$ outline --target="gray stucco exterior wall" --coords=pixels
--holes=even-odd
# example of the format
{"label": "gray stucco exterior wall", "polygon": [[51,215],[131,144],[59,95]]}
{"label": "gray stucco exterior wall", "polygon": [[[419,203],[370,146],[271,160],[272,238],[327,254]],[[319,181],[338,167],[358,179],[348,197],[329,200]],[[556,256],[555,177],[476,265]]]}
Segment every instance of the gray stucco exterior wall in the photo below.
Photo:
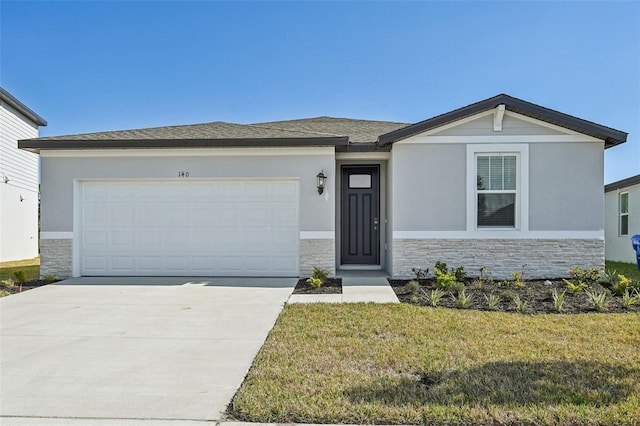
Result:
{"label": "gray stucco exterior wall", "polygon": [[392,163],[393,177],[393,231],[431,230],[436,231],[448,231],[453,230],[462,231],[466,229],[466,148],[464,144],[412,144],[408,145],[396,144],[393,149]]}
{"label": "gray stucco exterior wall", "polygon": [[604,230],[603,215],[604,196],[602,188],[604,177],[604,143],[573,143],[550,143],[530,144],[530,174],[529,229],[533,231],[588,230]]}
{"label": "gray stucco exterior wall", "polygon": [[62,158],[42,156],[42,191],[41,206],[42,211],[41,228],[43,232],[73,232],[73,179],[176,179],[179,171],[189,171],[189,179],[225,178],[300,178],[300,231],[334,231],[334,196],[326,198],[319,196],[316,189],[316,176],[322,169],[330,179],[335,179],[335,158],[331,148],[327,148],[327,155],[239,156],[219,156],[135,157],[109,157],[107,151],[102,157]]}

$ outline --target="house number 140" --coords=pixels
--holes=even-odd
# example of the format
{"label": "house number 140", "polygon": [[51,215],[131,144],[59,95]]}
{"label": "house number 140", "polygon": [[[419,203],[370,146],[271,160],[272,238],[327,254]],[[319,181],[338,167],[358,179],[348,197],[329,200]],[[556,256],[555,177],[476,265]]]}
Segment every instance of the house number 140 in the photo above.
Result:
{"label": "house number 140", "polygon": [[188,175],[190,175],[188,171],[179,171],[178,173],[178,177],[180,177],[185,178],[190,176]]}

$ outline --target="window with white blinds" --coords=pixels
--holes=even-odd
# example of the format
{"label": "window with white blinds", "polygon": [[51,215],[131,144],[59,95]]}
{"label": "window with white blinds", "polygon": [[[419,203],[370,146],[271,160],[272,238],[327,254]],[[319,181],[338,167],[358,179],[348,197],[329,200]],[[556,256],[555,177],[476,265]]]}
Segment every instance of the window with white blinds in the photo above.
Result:
{"label": "window with white blinds", "polygon": [[517,156],[513,154],[477,154],[476,160],[477,185],[476,189],[477,209],[477,227],[516,227],[517,172]]}

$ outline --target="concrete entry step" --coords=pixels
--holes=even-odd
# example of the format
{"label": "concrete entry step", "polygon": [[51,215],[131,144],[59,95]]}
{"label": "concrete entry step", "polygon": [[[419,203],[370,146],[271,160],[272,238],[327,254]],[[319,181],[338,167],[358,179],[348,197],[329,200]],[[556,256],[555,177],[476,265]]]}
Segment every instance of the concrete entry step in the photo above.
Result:
{"label": "concrete entry step", "polygon": [[314,295],[295,294],[290,296],[288,303],[399,303],[398,299],[386,278],[378,276],[379,277],[342,277],[342,294]]}

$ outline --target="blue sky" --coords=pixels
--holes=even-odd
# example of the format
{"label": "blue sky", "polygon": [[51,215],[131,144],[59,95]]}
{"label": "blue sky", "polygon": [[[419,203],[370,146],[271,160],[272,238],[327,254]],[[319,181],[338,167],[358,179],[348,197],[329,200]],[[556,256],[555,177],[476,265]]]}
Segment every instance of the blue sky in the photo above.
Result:
{"label": "blue sky", "polygon": [[0,84],[50,123],[40,131],[43,136],[215,121],[219,120],[244,123],[325,115],[356,118],[415,122],[503,93],[630,133],[627,144],[605,151],[605,183],[640,173],[640,2],[397,2],[268,2],[160,1],[0,1]]}

